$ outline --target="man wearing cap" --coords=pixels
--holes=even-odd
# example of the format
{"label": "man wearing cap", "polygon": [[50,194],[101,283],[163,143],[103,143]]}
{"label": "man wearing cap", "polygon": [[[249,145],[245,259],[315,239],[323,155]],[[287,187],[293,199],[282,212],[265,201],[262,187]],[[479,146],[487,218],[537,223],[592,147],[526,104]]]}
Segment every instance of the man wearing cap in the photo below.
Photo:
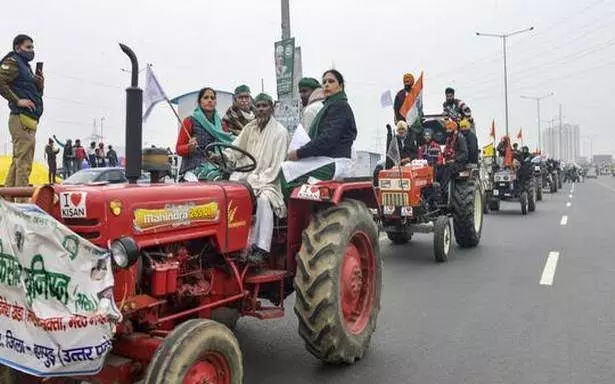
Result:
{"label": "man wearing cap", "polygon": [[0,62],[0,95],[8,101],[10,111],[9,124],[9,130],[12,138],[13,152],[12,162],[7,175],[5,186],[24,186],[28,185],[34,155],[36,130],[40,118],[43,112],[43,103],[42,99],[44,84],[44,79],[42,73],[33,73],[30,63],[34,58],[33,38],[25,35],[17,35],[13,41],[13,50],[6,55]]}
{"label": "man wearing cap", "polygon": [[311,78],[302,78],[299,82],[299,93],[302,101],[303,109],[301,113],[301,123],[305,130],[309,131],[311,124],[318,113],[322,108],[325,97],[324,92],[318,80]]}
{"label": "man wearing cap", "polygon": [[394,120],[396,124],[399,121],[405,121],[405,118],[401,115],[400,110],[404,102],[406,97],[411,90],[414,83],[414,76],[410,73],[406,73],[403,77],[404,88],[399,91],[396,96],[394,102],[394,114],[395,119]]}
{"label": "man wearing cap", "polygon": [[250,88],[246,85],[239,85],[234,92],[234,103],[226,112],[222,120],[223,128],[226,132],[230,132],[238,136],[239,134],[245,126],[247,124],[253,120],[255,116],[255,110],[252,101]]}
{"label": "man wearing cap", "polygon": [[[236,172],[231,175],[230,180],[247,182],[252,187],[257,198],[256,220],[251,234],[252,250],[248,258],[249,261],[257,264],[263,262],[270,250],[273,233],[274,212],[281,219],[287,214],[279,180],[281,165],[287,156],[289,139],[287,129],[273,118],[273,100],[269,95],[262,93],[255,97],[256,118],[245,126],[238,137],[234,140],[233,145],[238,147],[250,153],[256,160],[256,168],[251,173],[242,173]],[[225,154],[228,160],[238,166],[250,164],[251,160],[243,156],[238,152],[231,149],[226,149]]]}

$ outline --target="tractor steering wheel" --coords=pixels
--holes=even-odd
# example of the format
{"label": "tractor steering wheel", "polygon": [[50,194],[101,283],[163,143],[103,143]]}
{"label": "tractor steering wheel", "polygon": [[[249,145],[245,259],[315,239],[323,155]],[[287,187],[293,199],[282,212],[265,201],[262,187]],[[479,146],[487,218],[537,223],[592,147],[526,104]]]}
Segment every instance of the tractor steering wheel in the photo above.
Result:
{"label": "tractor steering wheel", "polygon": [[[253,172],[256,168],[257,163],[255,158],[248,152],[236,146],[229,144],[219,142],[215,142],[207,145],[203,150],[209,162],[217,169],[224,173],[229,175],[235,172],[246,173]],[[249,159],[250,163],[240,166],[233,166],[224,153],[224,149],[228,149],[227,148],[238,152]]]}

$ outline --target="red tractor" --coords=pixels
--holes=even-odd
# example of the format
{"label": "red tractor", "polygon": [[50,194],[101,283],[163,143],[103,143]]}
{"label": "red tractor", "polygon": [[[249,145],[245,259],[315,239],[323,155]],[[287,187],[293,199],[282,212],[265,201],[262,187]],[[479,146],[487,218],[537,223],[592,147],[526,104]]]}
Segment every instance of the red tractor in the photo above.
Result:
{"label": "red tractor", "polygon": [[[442,188],[436,180],[436,174],[441,165],[437,165],[440,151],[435,149],[435,153],[426,153],[427,161],[415,161],[408,165],[379,171],[377,189],[381,208],[379,220],[389,239],[395,244],[399,245],[409,243],[414,233],[434,233],[434,257],[437,262],[447,262],[450,253],[453,235],[460,247],[474,247],[479,244],[482,231],[484,205],[482,189],[479,179],[478,167],[470,166],[464,167],[456,172],[444,192],[440,192]],[[431,115],[422,122],[424,126],[436,132],[443,130],[442,115]]]}
{"label": "red tractor", "polygon": [[[382,265],[377,227],[370,210],[379,208],[371,181],[333,181],[299,187],[292,193],[288,206],[288,219],[276,219],[271,255],[265,267],[256,268],[245,259],[256,200],[249,185],[229,181],[174,184],[157,183],[160,169],[155,165],[157,154],[141,152],[142,91],[138,87],[138,66],[136,57],[129,47],[120,45],[132,62],[132,85],[127,91],[126,151],[128,184],[116,185],[66,186],[60,185],[0,190],[1,196],[12,197],[33,194],[32,201],[82,237],[101,247],[110,249],[114,264],[114,298],[124,318],[117,328],[112,349],[102,370],[94,376],[53,379],[45,382],[65,382],[84,380],[94,384],[165,383],[241,383],[243,379],[242,357],[238,342],[231,331],[240,316],[270,319],[284,316],[284,299],[296,291],[294,311],[299,321],[299,332],[308,351],[322,361],[335,364],[350,363],[363,357],[375,329],[380,306],[382,279]],[[20,372],[0,365],[0,382],[7,383],[24,382]],[[136,184],[143,167],[152,174],[152,184]]]}

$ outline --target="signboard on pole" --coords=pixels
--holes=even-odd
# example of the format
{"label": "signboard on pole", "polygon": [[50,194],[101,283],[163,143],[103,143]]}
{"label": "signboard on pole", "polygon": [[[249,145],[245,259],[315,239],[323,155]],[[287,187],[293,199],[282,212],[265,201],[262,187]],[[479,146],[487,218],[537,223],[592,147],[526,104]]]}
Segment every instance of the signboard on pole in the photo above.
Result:
{"label": "signboard on pole", "polygon": [[292,95],[293,91],[294,71],[295,49],[295,38],[288,39],[279,41],[274,43],[275,53],[275,60],[276,78],[278,98],[280,99],[286,95]]}

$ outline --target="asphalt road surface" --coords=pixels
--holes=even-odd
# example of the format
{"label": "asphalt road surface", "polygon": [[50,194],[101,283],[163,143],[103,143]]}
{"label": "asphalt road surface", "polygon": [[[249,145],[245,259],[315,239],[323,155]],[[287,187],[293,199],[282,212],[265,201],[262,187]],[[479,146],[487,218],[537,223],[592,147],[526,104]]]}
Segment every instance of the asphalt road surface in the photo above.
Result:
{"label": "asphalt road surface", "polygon": [[237,335],[242,348],[245,368],[245,383],[341,383],[493,384],[540,383],[615,383],[615,223],[615,177],[603,176],[574,185],[567,184],[556,194],[545,193],[535,212],[523,217],[518,203],[502,203],[501,212],[486,216],[482,239],[478,248],[467,250],[454,247],[448,263],[436,264],[433,260],[432,235],[416,235],[407,246],[392,246],[387,239],[381,241],[384,264],[384,289],[378,326],[367,355],[353,366],[333,367],[322,364],[304,350],[293,311],[294,294],[286,301],[287,315],[283,319],[264,321],[246,318],[239,321]]}

